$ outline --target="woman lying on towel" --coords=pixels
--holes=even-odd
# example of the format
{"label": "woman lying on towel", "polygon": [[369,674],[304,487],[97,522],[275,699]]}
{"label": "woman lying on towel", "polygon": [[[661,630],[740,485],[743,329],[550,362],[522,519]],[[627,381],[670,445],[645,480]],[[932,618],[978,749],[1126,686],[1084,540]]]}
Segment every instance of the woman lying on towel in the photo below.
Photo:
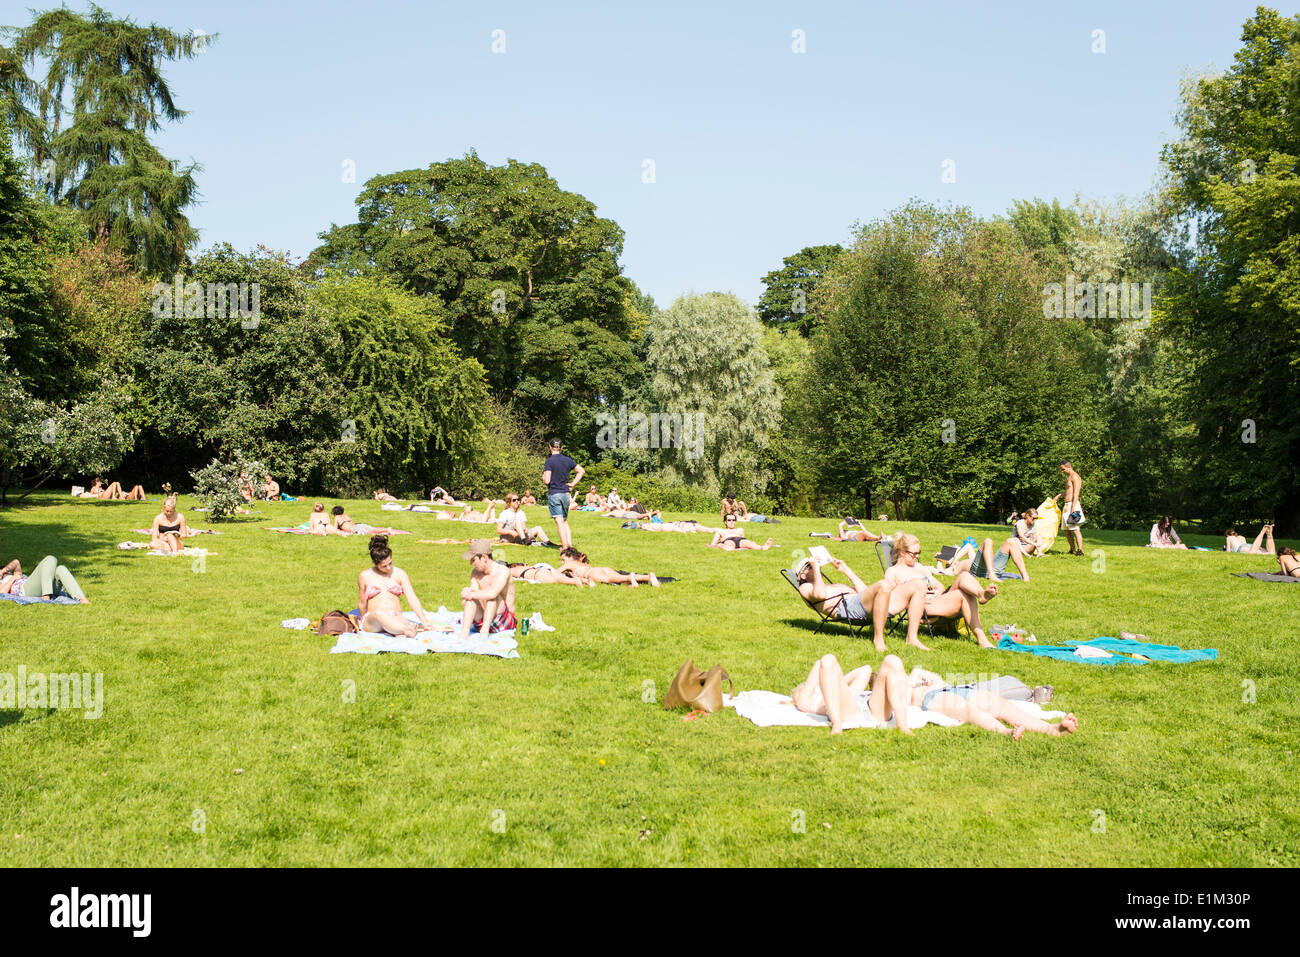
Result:
{"label": "woman lying on towel", "polygon": [[1281,573],[1290,576],[1300,578],[1300,561],[1295,550],[1289,547],[1285,547],[1280,550],[1276,557],[1281,567]]}
{"label": "woman lying on towel", "polygon": [[747,539],[742,528],[737,525],[737,515],[731,514],[724,517],[724,528],[715,534],[708,547],[719,548],[723,550],[767,550],[773,547],[773,539],[769,538],[763,545]]}
{"label": "woman lying on towel", "polygon": [[373,497],[375,501],[395,502],[400,501],[385,490],[380,488],[375,491]]}
{"label": "woman lying on towel", "polygon": [[660,583],[654,573],[644,574],[623,573],[606,566],[591,566],[587,555],[569,546],[560,552],[562,563],[559,572],[571,574],[582,582],[614,584],[627,584],[633,587],[638,587],[640,583],[647,583],[656,588],[660,588]]}
{"label": "woman lying on towel", "polygon": [[82,493],[80,497],[93,497],[103,500],[136,500],[143,501],[146,497],[141,485],[135,485],[130,492],[125,492],[120,483],[116,481],[105,487],[101,478],[96,477],[90,489]]}
{"label": "woman lying on towel", "polygon": [[837,734],[848,728],[880,725],[894,716],[899,730],[909,734],[907,707],[912,705],[1019,740],[1026,729],[1054,737],[1073,732],[1078,728],[1078,719],[1070,713],[1055,726],[1034,716],[1014,703],[991,692],[975,689],[972,685],[950,686],[939,675],[917,668],[908,676],[900,659],[893,655],[886,656],[877,673],[867,665],[845,674],[834,655],[827,655],[815,662],[807,680],[792,691],[791,698],[796,708],[807,713],[827,715],[831,720],[831,733]]}
{"label": "woman lying on towel", "polygon": [[632,521],[626,522],[620,527],[652,531],[666,531],[688,533],[702,532],[717,533],[724,530],[717,528],[703,525],[694,520],[682,520],[671,522],[644,522]]}
{"label": "woman lying on towel", "polygon": [[183,538],[196,534],[188,526],[184,515],[179,513],[176,508],[177,501],[175,496],[169,496],[164,500],[162,511],[154,518],[150,533],[150,549],[162,551],[166,554],[176,554],[184,549]]}
{"label": "woman lying on towel", "polygon": [[386,536],[376,535],[370,539],[369,551],[373,567],[363,570],[358,577],[359,599],[358,608],[362,631],[378,633],[386,633],[396,636],[413,637],[422,629],[401,614],[401,597],[405,596],[410,607],[426,630],[432,629],[432,625],[420,603],[407,573],[393,564],[392,553]]}
{"label": "woman lying on towel", "polygon": [[904,609],[908,611],[908,643],[924,650],[930,650],[917,639],[922,616],[933,619],[963,617],[981,648],[992,648],[980,620],[979,607],[997,595],[999,589],[995,583],[981,589],[977,579],[967,570],[957,574],[952,584],[946,587],[935,579],[929,568],[919,564],[920,544],[916,536],[900,532],[895,536],[892,549],[895,562],[885,573],[884,580],[890,585],[889,614],[893,615]]}
{"label": "woman lying on towel", "polygon": [[324,536],[330,534],[342,534],[334,525],[325,511],[325,506],[320,501],[313,505],[313,510],[309,518],[308,529],[309,533]]}
{"label": "woman lying on towel", "polygon": [[459,504],[452,495],[440,486],[435,486],[431,491],[429,500],[431,503],[452,506]]}
{"label": "woman lying on towel", "polygon": [[30,574],[24,577],[19,560],[14,559],[0,570],[0,593],[48,600],[57,595],[64,594],[83,604],[90,603],[69,570],[53,556],[45,556]]}
{"label": "woman lying on towel", "polygon": [[520,562],[499,562],[508,568],[513,579],[526,581],[534,583],[555,583],[568,584],[580,586],[585,585],[596,586],[597,582],[582,580],[566,572],[559,571],[548,563],[542,562],[531,564]]}
{"label": "woman lying on towel", "polygon": [[363,535],[376,534],[391,535],[397,533],[392,527],[378,527],[363,523],[355,523],[347,514],[342,506],[334,506],[331,510],[331,523],[333,528],[337,533],[346,535],[357,534]]}
{"label": "woman lying on towel", "polygon": [[464,522],[487,523],[496,523],[496,505],[485,499],[484,504],[484,510],[480,512],[476,510],[469,503],[465,504],[461,512],[455,515],[444,512],[438,512],[434,517],[439,518],[445,517]]}

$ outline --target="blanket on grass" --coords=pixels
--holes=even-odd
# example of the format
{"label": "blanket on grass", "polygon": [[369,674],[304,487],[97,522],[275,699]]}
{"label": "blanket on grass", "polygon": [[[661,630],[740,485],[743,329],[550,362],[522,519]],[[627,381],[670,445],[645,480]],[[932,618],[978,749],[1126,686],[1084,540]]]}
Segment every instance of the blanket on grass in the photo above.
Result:
{"label": "blanket on grass", "polygon": [[64,594],[50,599],[46,599],[39,597],[31,597],[6,593],[0,595],[0,599],[6,600],[19,605],[26,605],[39,603],[65,605],[75,605],[80,603]]}
{"label": "blanket on grass", "polygon": [[1217,649],[1198,649],[1186,650],[1173,646],[1104,636],[1085,641],[1068,641],[1060,646],[1027,646],[1018,643],[1005,636],[996,644],[998,649],[1036,655],[1060,660],[1109,666],[1121,664],[1140,665],[1153,661],[1184,663],[1217,659]]}
{"label": "blanket on grass", "polygon": [[[306,523],[291,527],[286,526],[264,527],[262,529],[285,534],[313,534]],[[335,533],[328,534],[356,535],[369,535],[374,534],[374,527],[367,525],[367,530],[355,529],[351,532]],[[393,529],[383,534],[396,535],[412,533],[408,531]]]}
{"label": "blanket on grass", "polygon": [[1235,577],[1246,577],[1269,582],[1279,582],[1300,583],[1300,578],[1277,573],[1247,572],[1249,573],[1233,573]]}
{"label": "blanket on grass", "polygon": [[[466,639],[461,639],[458,633],[462,614],[440,607],[437,611],[428,615],[441,630],[422,632],[411,638],[365,632],[338,636],[335,646],[329,650],[331,654],[351,653],[368,654],[391,652],[414,654],[437,653],[459,653],[494,656],[502,658],[519,658],[514,630],[484,635],[473,633]],[[405,617],[412,621],[418,620],[413,612],[406,612]]]}
{"label": "blanket on grass", "polygon": [[[724,707],[734,707],[737,714],[761,727],[784,726],[829,727],[829,716],[808,714],[795,708],[789,696],[767,691],[756,690],[743,692],[733,698],[724,695]],[[910,706],[908,712],[910,727],[918,728],[928,724],[952,726],[964,723],[945,715]],[[1044,710],[1035,703],[1018,701],[1016,704],[1032,716],[1050,720],[1065,717],[1065,712]],[[896,719],[892,717],[883,725],[862,724],[863,727],[896,727]]]}

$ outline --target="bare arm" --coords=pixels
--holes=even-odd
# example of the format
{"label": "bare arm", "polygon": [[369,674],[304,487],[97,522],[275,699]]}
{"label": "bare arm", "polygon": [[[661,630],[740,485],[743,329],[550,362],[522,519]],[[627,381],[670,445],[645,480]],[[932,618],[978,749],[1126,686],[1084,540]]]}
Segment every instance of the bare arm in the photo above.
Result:
{"label": "bare arm", "polygon": [[430,627],[431,623],[417,596],[408,574],[403,570],[395,569],[395,577],[403,587],[408,603],[420,621],[426,628]]}
{"label": "bare arm", "polygon": [[585,469],[580,465],[577,464],[573,480],[567,483],[571,491],[582,479],[585,474]]}

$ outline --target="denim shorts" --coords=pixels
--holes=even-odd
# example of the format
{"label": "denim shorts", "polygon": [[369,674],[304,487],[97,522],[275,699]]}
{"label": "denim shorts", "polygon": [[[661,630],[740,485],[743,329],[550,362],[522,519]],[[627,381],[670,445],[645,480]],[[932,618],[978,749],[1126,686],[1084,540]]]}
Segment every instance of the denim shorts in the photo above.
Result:
{"label": "denim shorts", "polygon": [[841,620],[852,621],[861,621],[870,617],[863,605],[859,596],[855,592],[847,595],[835,606],[834,617]]}
{"label": "denim shorts", "polygon": [[948,686],[930,691],[923,697],[921,705],[922,710],[929,710],[934,698],[939,695],[946,694],[952,694],[967,700],[976,691],[974,684],[968,684],[957,686]]}
{"label": "denim shorts", "polygon": [[571,497],[569,493],[565,492],[559,493],[548,493],[547,502],[550,516],[554,518],[557,517],[567,518],[571,501]]}

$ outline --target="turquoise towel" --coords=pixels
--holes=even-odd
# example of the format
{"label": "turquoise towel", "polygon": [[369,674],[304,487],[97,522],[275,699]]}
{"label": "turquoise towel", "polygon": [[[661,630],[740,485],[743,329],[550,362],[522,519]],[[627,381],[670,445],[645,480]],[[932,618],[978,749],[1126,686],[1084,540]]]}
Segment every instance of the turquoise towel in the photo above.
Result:
{"label": "turquoise towel", "polygon": [[998,649],[1032,654],[1067,661],[1107,666],[1120,664],[1141,665],[1147,662],[1119,656],[1107,658],[1082,658],[1074,654],[1073,648],[1081,644],[1120,654],[1141,654],[1153,660],[1180,663],[1210,660],[1217,660],[1217,649],[1184,650],[1178,647],[1111,637],[1100,637],[1086,641],[1068,641],[1063,646],[1020,644],[1005,636],[996,644]]}
{"label": "turquoise towel", "polygon": [[1154,660],[1182,663],[1206,660],[1217,660],[1217,649],[1184,650],[1176,646],[1163,645],[1129,639],[1122,639],[1111,637],[1100,637],[1085,641],[1066,641],[1066,646],[1087,645],[1108,651],[1129,654],[1142,654]]}
{"label": "turquoise towel", "polygon": [[997,644],[997,649],[1026,653],[1066,661],[1107,666],[1120,664],[1141,665],[1146,662],[1115,656],[1107,658],[1082,658],[1076,655],[1071,647],[1059,646],[1043,646],[1016,643],[1010,637],[1004,636]]}

